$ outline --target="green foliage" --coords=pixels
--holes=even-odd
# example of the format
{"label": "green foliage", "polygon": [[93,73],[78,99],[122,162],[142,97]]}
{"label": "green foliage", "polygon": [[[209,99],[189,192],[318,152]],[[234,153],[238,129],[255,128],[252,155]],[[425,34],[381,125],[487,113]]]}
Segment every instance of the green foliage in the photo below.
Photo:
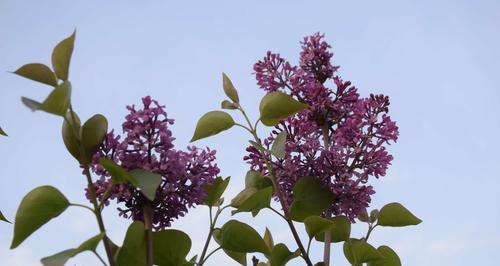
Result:
{"label": "green foliage", "polygon": [[263,239],[266,244],[270,250],[272,250],[274,246],[274,241],[271,233],[267,227],[266,228]]}
{"label": "green foliage", "polygon": [[238,93],[233,84],[229,78],[224,72],[223,75],[223,88],[225,93],[228,97],[230,99],[235,103],[238,104],[239,102],[239,98]]}
{"label": "green foliage", "polygon": [[71,91],[71,84],[68,80],[54,88],[47,98],[41,103],[25,97],[22,97],[22,102],[29,108],[33,111],[37,111],[39,110],[56,115],[64,117],[66,114],[70,105]]}
{"label": "green foliage", "polygon": [[207,195],[204,200],[204,204],[208,205],[210,207],[214,206],[218,206],[221,204],[219,204],[221,197],[230,181],[230,177],[225,178],[227,179],[222,179],[222,177],[216,177],[216,178],[213,183],[214,184],[206,184],[203,186],[205,190],[207,193]]}
{"label": "green foliage", "polygon": [[11,223],[3,214],[0,210],[0,221],[5,221],[3,222]]}
{"label": "green foliage", "polygon": [[32,63],[24,65],[14,72],[13,73],[26,78],[55,87],[58,85],[56,77],[52,70],[47,66],[43,64],[37,63]]}
{"label": "green foliage", "polygon": [[146,233],[144,225],[142,222],[138,222],[136,221],[131,224],[128,229],[124,240],[123,245],[119,250],[117,257],[117,265],[122,266],[133,266],[146,265]]}
{"label": "green foliage", "polygon": [[7,136],[8,136],[6,132],[0,127],[0,135]]}
{"label": "green foliage", "polygon": [[81,138],[80,134],[81,128],[81,122],[77,114],[73,112],[69,111],[66,115],[63,122],[62,131],[62,135],[63,141],[66,147],[69,152],[77,161],[81,162],[81,155],[80,146]]}
{"label": "green foliage", "polygon": [[284,131],[277,135],[275,140],[271,148],[271,152],[275,157],[280,158],[280,159],[285,157],[285,144],[287,137],[287,133]]}
{"label": "green foliage", "polygon": [[230,220],[221,227],[220,232],[220,242],[221,247],[227,250],[245,253],[259,252],[269,256],[271,252],[262,238],[255,229],[244,223],[234,220]]}
{"label": "green foliage", "polygon": [[136,179],[138,186],[137,186],[146,197],[152,202],[155,198],[157,189],[161,183],[162,179],[161,175],[156,173],[149,172],[142,169],[135,169],[130,171],[130,174]]}
{"label": "green foliage", "polygon": [[382,207],[378,215],[378,225],[384,226],[395,227],[400,227],[412,225],[419,225],[422,221],[414,215],[407,209],[399,203],[395,202],[394,203],[390,203]]}
{"label": "green foliage", "polygon": [[[330,219],[330,221],[334,224],[333,228],[330,229],[331,238],[330,238],[332,243],[336,243],[348,240],[350,236],[351,230],[351,223],[349,219],[345,216],[337,216]],[[324,242],[324,238],[325,234],[317,234],[315,237],[316,240],[320,242]]]}
{"label": "green foliage", "polygon": [[[225,249],[222,250],[231,258],[240,264],[246,266],[247,264],[247,259],[246,257],[247,253],[243,252],[238,252]],[[221,230],[217,228],[213,230],[213,237],[218,244],[221,245],[222,241],[220,231],[221,233]]]}
{"label": "green foliage", "polygon": [[223,109],[234,110],[238,108],[238,106],[234,103],[230,101],[226,100],[223,100],[221,103],[221,108]]}
{"label": "green foliage", "polygon": [[280,92],[272,92],[265,95],[262,99],[260,105],[260,118],[263,124],[267,126],[273,126],[282,120],[296,113],[308,108],[308,105],[300,102],[294,99],[290,96],[284,93]]}
{"label": "green foliage", "polygon": [[387,246],[379,246],[381,247],[377,248],[378,252],[384,257],[384,259],[378,260],[373,261],[368,263],[368,266],[400,266],[402,265],[399,257],[396,252],[389,247]]}
{"label": "green foliage", "polygon": [[102,143],[107,133],[108,125],[107,119],[103,115],[97,114],[86,121],[81,128],[81,138],[83,147],[85,154],[85,158],[82,158],[85,163],[89,163],[92,159],[92,157],[96,152],[99,147]]}
{"label": "green foliage", "polygon": [[373,262],[384,258],[374,247],[362,240],[352,238],[344,242],[343,248],[344,254],[347,259],[351,264],[355,266],[359,266],[363,263]]}
{"label": "green foliage", "polygon": [[293,201],[290,207],[290,216],[293,220],[302,222],[306,217],[314,215],[319,215],[333,203],[334,195],[329,188],[323,186],[318,178],[309,176],[307,177],[302,177],[295,185],[293,189]]}
{"label": "green foliage", "polygon": [[67,82],[69,74],[69,67],[74,46],[74,42],[76,33],[76,30],[71,36],[63,40],[59,43],[56,46],[53,50],[52,55],[52,65],[55,73],[58,78]]}
{"label": "green foliage", "polygon": [[128,172],[120,166],[115,163],[114,161],[109,159],[105,157],[103,157],[98,160],[103,167],[111,176],[113,183],[117,184],[124,183],[129,183],[138,188],[139,184],[135,177],[133,176]]}
{"label": "green foliage", "polygon": [[160,231],[153,233],[154,262],[158,266],[176,266],[180,265],[187,264],[186,258],[191,248],[191,240],[188,235],[181,231],[172,229]]}
{"label": "green foliage", "polygon": [[221,111],[211,111],[202,116],[197,123],[195,131],[193,136],[191,142],[204,138],[212,136],[229,129],[236,124],[233,119],[228,113]]}
{"label": "green foliage", "polygon": [[308,234],[309,238],[312,238],[319,234],[323,234],[326,231],[331,229],[335,226],[333,222],[330,220],[323,218],[319,216],[308,216],[304,221],[305,226],[307,234]]}
{"label": "green foliage", "polygon": [[245,180],[245,189],[238,194],[231,202],[231,206],[232,206],[238,209],[234,211],[233,210],[233,214],[240,212],[252,212],[253,217],[257,215],[261,209],[269,207],[272,196],[273,191],[272,182],[268,177],[262,176],[256,171],[248,171]]}
{"label": "green foliage", "polygon": [[64,266],[69,259],[85,251],[90,251],[95,252],[98,245],[103,238],[105,234],[99,234],[89,239],[76,248],[68,249],[48,257],[43,258],[41,261],[44,266]]}
{"label": "green foliage", "polygon": [[270,258],[269,264],[272,266],[283,266],[291,260],[299,256],[300,255],[300,251],[291,252],[285,244],[281,243],[278,243],[272,250],[272,254]]}
{"label": "green foliage", "polygon": [[69,206],[69,202],[61,192],[52,186],[43,186],[36,188],[27,194],[22,200],[16,214],[14,229],[14,235],[11,246],[11,250],[17,247],[34,232],[52,219],[60,215]]}

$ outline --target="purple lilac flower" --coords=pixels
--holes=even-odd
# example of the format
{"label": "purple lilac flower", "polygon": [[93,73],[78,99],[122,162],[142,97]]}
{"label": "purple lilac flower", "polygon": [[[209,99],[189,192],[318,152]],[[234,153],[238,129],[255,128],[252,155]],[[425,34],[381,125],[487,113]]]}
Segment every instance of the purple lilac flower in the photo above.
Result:
{"label": "purple lilac flower", "polygon": [[[366,98],[361,98],[356,88],[348,81],[344,81],[336,74],[338,67],[331,64],[333,53],[329,52],[330,45],[323,40],[324,36],[318,33],[303,39],[299,66],[293,66],[279,55],[268,52],[264,59],[255,64],[254,69],[258,85],[267,92],[278,91],[288,92],[299,100],[309,104],[309,108],[281,122],[264,141],[264,146],[271,147],[275,137],[282,131],[286,131],[288,136],[285,146],[286,157],[273,163],[279,186],[286,196],[286,204],[290,204],[292,199],[292,190],[297,180],[305,176],[316,176],[335,193],[336,197],[330,211],[335,215],[345,214],[352,220],[362,211],[367,208],[375,191],[368,183],[369,176],[377,178],[384,175],[393,158],[386,149],[386,145],[396,141],[398,137],[398,128],[388,115],[389,97],[382,95],[371,95]],[[266,174],[265,164],[256,148],[251,146],[247,148],[248,154],[244,158],[253,169]],[[325,148],[325,140],[329,146]]]}
{"label": "purple lilac flower", "polygon": [[[122,126],[123,132],[123,139],[112,131],[108,133],[99,150],[93,157],[92,171],[100,177],[94,184],[98,198],[102,197],[107,188],[113,185],[108,174],[99,163],[100,157],[106,157],[113,160],[127,170],[142,169],[160,174],[163,179],[156,193],[156,199],[152,202],[153,210],[153,226],[155,230],[160,230],[170,226],[173,220],[185,215],[190,207],[201,203],[206,195],[203,188],[203,184],[211,184],[219,171],[215,159],[216,150],[207,149],[199,149],[194,146],[187,147],[187,151],[176,150],[173,143],[175,139],[168,127],[175,122],[167,116],[164,107],[148,96],[142,99],[143,109],[136,109],[135,105],[127,106],[129,112]],[[121,184],[113,186],[111,195],[106,201],[107,205],[113,198],[120,204],[118,209],[121,216],[135,220],[143,220],[143,206],[150,201],[138,190],[129,184]]]}

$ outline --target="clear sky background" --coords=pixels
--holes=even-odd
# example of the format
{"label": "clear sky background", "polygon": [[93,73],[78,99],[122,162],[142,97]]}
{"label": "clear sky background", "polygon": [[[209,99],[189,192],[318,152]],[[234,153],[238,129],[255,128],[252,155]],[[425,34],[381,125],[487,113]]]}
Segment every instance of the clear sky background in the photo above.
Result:
{"label": "clear sky background", "polygon": [[[500,134],[500,65],[499,1],[175,1],[1,1],[0,7],[0,125],[10,134],[9,138],[0,138],[0,208],[11,220],[22,197],[36,186],[49,184],[61,189],[72,202],[86,203],[83,191],[85,181],[73,159],[66,151],[60,136],[61,119],[44,113],[33,113],[21,104],[20,96],[42,100],[49,92],[49,87],[9,74],[23,64],[33,62],[50,63],[50,54],[54,45],[77,28],[76,44],[70,72],[75,110],[85,119],[96,113],[104,113],[113,128],[120,128],[128,104],[139,103],[142,96],[150,95],[165,105],[170,116],[176,119],[173,129],[179,149],[187,146],[197,120],[206,111],[217,109],[224,96],[221,86],[221,71],[228,73],[239,90],[241,99],[253,118],[257,118],[257,105],[264,93],[257,88],[252,69],[253,63],[262,58],[267,50],[279,52],[293,63],[297,62],[301,37],[320,31],[333,46],[334,61],[344,79],[351,80],[365,97],[371,92],[388,94],[391,99],[391,115],[399,124],[401,137],[390,149],[395,158],[387,176],[371,182],[377,191],[373,198],[373,208],[396,200],[404,204],[424,221],[420,226],[405,228],[379,228],[373,234],[373,244],[388,244],[399,253],[404,265],[416,266],[429,265],[444,266],[493,265],[500,250],[499,138]],[[12,226],[0,223],[0,265],[39,265],[40,258],[79,244],[97,233],[96,223],[86,210],[71,208],[37,232],[14,251],[8,250],[12,235]],[[247,167],[242,159],[248,138],[240,129],[231,131],[195,144],[217,148],[221,174],[233,176],[226,198],[230,198],[243,188]],[[192,254],[200,253],[208,226],[208,208],[201,206],[172,225],[190,233],[193,241]],[[233,217],[249,223],[261,232],[269,226],[277,242],[284,242],[295,248],[285,224],[271,212],[264,211],[255,219],[244,213]],[[104,211],[112,240],[120,243],[130,221],[118,218],[114,207]],[[90,266],[99,264],[91,254],[83,254],[71,260],[69,265]],[[236,265],[221,253],[211,259],[208,265]],[[348,265],[337,244],[333,254],[334,265]],[[360,236],[367,230],[363,224],[355,224],[353,236]],[[322,247],[314,244],[312,254],[316,261],[320,259]],[[303,265],[298,258],[289,265]]]}

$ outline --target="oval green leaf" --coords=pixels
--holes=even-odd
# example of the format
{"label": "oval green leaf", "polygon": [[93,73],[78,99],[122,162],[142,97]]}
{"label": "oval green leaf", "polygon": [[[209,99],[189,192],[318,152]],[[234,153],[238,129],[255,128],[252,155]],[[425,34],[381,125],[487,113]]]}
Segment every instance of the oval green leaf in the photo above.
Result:
{"label": "oval green leaf", "polygon": [[91,251],[95,252],[97,246],[104,236],[104,234],[100,234],[93,237],[84,242],[78,248],[68,249],[48,257],[43,258],[41,261],[44,266],[64,266],[69,259],[85,251]]}
{"label": "oval green leaf", "polygon": [[14,235],[11,246],[11,250],[17,247],[34,232],[52,219],[60,215],[69,206],[69,202],[61,192],[52,186],[41,186],[30,191],[22,200],[16,214],[14,229]]}
{"label": "oval green leaf", "polygon": [[31,80],[46,84],[55,87],[58,85],[55,75],[49,67],[43,64],[37,63],[28,64],[24,65],[14,72],[13,73]]}
{"label": "oval green leaf", "polygon": [[[257,190],[252,193],[247,197],[241,200],[240,202],[236,201],[236,205],[239,205],[236,210],[232,212],[233,215],[240,212],[251,212],[254,217],[263,209],[269,207],[273,192],[273,187],[267,187],[262,189]],[[249,191],[248,189],[245,191]]]}
{"label": "oval green leaf", "polygon": [[323,218],[319,216],[308,216],[304,221],[305,226],[307,234],[308,234],[310,239],[314,237],[319,234],[323,234],[324,232],[333,228],[334,226],[333,222],[327,219]]}
{"label": "oval green leaf", "polygon": [[133,222],[128,229],[124,240],[123,245],[119,250],[117,257],[117,265],[122,266],[131,266],[146,265],[146,233],[144,225],[142,222]]}
{"label": "oval green leaf", "polygon": [[228,113],[221,111],[211,111],[202,116],[198,122],[193,136],[191,142],[204,138],[215,135],[223,131],[230,129],[235,123],[232,117]]}
{"label": "oval green leaf", "polygon": [[186,258],[191,248],[191,240],[188,235],[183,232],[178,230],[169,229],[167,230],[159,231],[153,233],[153,239],[154,261],[155,265],[166,266],[174,266],[183,265],[187,262]]}
{"label": "oval green leaf", "polygon": [[378,260],[368,263],[368,266],[402,266],[401,261],[399,257],[395,251],[389,247],[387,246],[379,246],[381,247],[377,248],[378,252],[384,257],[384,259]]}
{"label": "oval green leaf", "polygon": [[382,207],[378,215],[378,225],[384,226],[395,227],[400,227],[412,225],[419,225],[422,221],[414,215],[400,203],[394,202],[386,205]]}
{"label": "oval green leaf", "polygon": [[287,137],[287,133],[284,131],[277,135],[274,141],[271,149],[271,153],[277,158],[281,159],[285,157],[285,144]]}
{"label": "oval green leaf", "polygon": [[[231,258],[240,264],[246,266],[247,264],[247,254],[243,252],[237,252],[224,249],[222,250]],[[215,228],[213,232],[213,237],[218,244],[221,245],[222,242],[219,228]]]}
{"label": "oval green leaf", "polygon": [[74,43],[76,32],[75,30],[72,35],[58,43],[53,50],[52,55],[52,65],[55,73],[58,78],[65,81],[68,80],[69,72],[69,67],[74,46]]}
{"label": "oval green leaf", "polygon": [[25,103],[28,107],[34,111],[39,110],[45,111],[45,112],[60,116],[65,116],[68,110],[70,105],[71,91],[71,83],[67,81],[54,88],[54,89],[44,101],[44,102],[40,104],[35,101],[26,98],[26,103],[23,98],[23,103]]}
{"label": "oval green leaf", "polygon": [[108,172],[112,179],[113,183],[117,184],[124,183],[129,183],[136,187],[139,187],[139,183],[137,179],[132,175],[120,166],[115,163],[114,161],[104,157],[99,159],[100,164],[102,165],[104,169]]}
{"label": "oval green leaf", "polygon": [[283,266],[291,260],[299,256],[301,252],[291,252],[285,244],[281,243],[278,243],[272,250],[272,254],[270,260],[270,265],[273,266]]}
{"label": "oval green leaf", "polygon": [[228,250],[247,253],[258,252],[268,255],[271,253],[266,244],[262,238],[255,229],[244,223],[234,220],[230,220],[222,226],[220,233],[221,243],[221,247]]}
{"label": "oval green leaf", "polygon": [[265,95],[262,99],[260,105],[260,118],[263,124],[267,126],[274,126],[282,120],[296,113],[308,108],[308,105],[300,102],[291,97],[291,96],[281,92],[272,92]]}
{"label": "oval green leaf", "polygon": [[293,200],[290,209],[290,216],[293,220],[302,222],[306,218],[313,215],[319,215],[333,203],[334,195],[328,187],[323,186],[318,178],[308,176],[306,177],[302,177],[295,185],[293,189]]}
{"label": "oval green leaf", "polygon": [[234,86],[232,82],[229,78],[225,73],[222,74],[223,78],[223,88],[225,93],[228,97],[230,99],[235,103],[239,104],[239,98],[238,93]]}
{"label": "oval green leaf", "polygon": [[236,104],[232,102],[227,100],[223,100],[221,103],[221,108],[224,109],[233,110],[238,108],[238,106]]}
{"label": "oval green leaf", "polygon": [[343,248],[344,254],[347,260],[353,265],[360,265],[363,263],[371,262],[383,259],[384,258],[374,247],[367,243],[361,240],[351,238],[347,241],[344,242]]}
{"label": "oval green leaf", "polygon": [[[351,223],[349,219],[345,216],[337,216],[330,219],[330,221],[335,225],[330,229],[331,237],[331,241],[332,243],[336,243],[348,240],[350,236],[351,230]],[[321,234],[317,234],[315,237],[316,240],[320,242],[324,242],[325,233]]]}
{"label": "oval green leaf", "polygon": [[87,163],[91,161],[93,155],[94,155],[106,136],[108,127],[108,123],[106,118],[102,115],[96,114],[86,121],[83,125],[81,129],[81,137],[83,146],[85,153],[85,162]]}
{"label": "oval green leaf", "polygon": [[156,196],[156,192],[160,184],[161,184],[162,178],[160,174],[154,173],[140,169],[135,169],[129,172],[137,181],[138,185],[138,187],[141,191],[150,201],[154,200]]}
{"label": "oval green leaf", "polygon": [[62,133],[63,141],[67,149],[72,156],[80,162],[81,162],[80,141],[81,137],[80,135],[81,123],[79,118],[77,114],[73,112],[69,111],[66,115],[66,119],[64,119],[62,129]]}
{"label": "oval green leaf", "polygon": [[227,186],[230,180],[230,176],[225,179],[220,178],[222,177],[216,177],[216,178],[213,183],[214,184],[206,184],[203,186],[205,191],[207,192],[207,195],[204,200],[204,204],[205,204],[211,207],[213,206],[217,206],[219,205],[219,201]]}

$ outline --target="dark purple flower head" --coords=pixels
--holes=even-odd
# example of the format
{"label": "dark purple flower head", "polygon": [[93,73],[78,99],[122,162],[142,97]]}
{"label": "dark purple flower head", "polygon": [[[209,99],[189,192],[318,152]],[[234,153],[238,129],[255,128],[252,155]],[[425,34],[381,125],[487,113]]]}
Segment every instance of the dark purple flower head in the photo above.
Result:
{"label": "dark purple flower head", "polygon": [[[112,185],[108,174],[99,164],[99,158],[106,157],[113,160],[127,170],[142,169],[159,174],[163,177],[160,186],[156,193],[156,199],[152,202],[153,208],[153,225],[156,230],[160,230],[169,226],[174,219],[185,215],[189,208],[202,202],[205,196],[203,184],[211,184],[220,170],[215,163],[215,151],[208,148],[202,150],[192,146],[188,147],[187,151],[183,151],[174,149],[172,132],[168,128],[174,123],[173,119],[168,118],[163,106],[148,96],[142,99],[143,109],[138,109],[134,106],[127,106],[129,112],[122,126],[124,136],[123,140],[112,131],[106,137],[98,153],[94,156],[92,171],[101,177],[94,184],[98,197],[102,197],[107,188]],[[120,216],[137,220],[143,220],[143,207],[149,200],[138,190],[130,185],[120,184],[113,187],[110,199],[115,199],[119,203],[124,203],[119,208]]]}
{"label": "dark purple flower head", "polygon": [[[389,98],[383,95],[371,95],[367,98],[361,98],[356,88],[348,81],[344,81],[335,73],[339,68],[330,64],[333,54],[329,50],[330,46],[322,40],[324,36],[317,33],[303,40],[299,66],[292,66],[282,58],[271,60],[269,51],[265,59],[255,64],[254,69],[259,86],[267,91],[287,91],[299,100],[307,103],[311,107],[279,123],[264,143],[269,149],[278,133],[287,131],[286,152],[285,158],[274,163],[274,169],[281,189],[287,197],[287,204],[291,203],[293,187],[299,178],[306,176],[316,176],[332,189],[336,196],[335,201],[331,208],[332,213],[336,215],[344,214],[352,219],[368,206],[375,191],[367,183],[370,176],[378,177],[384,176],[389,165],[393,158],[384,147],[398,139],[398,128],[388,115]],[[253,147],[247,147],[249,154],[244,158],[250,164],[251,168],[265,173],[265,165],[258,151]],[[280,64],[269,62],[282,62]]]}

